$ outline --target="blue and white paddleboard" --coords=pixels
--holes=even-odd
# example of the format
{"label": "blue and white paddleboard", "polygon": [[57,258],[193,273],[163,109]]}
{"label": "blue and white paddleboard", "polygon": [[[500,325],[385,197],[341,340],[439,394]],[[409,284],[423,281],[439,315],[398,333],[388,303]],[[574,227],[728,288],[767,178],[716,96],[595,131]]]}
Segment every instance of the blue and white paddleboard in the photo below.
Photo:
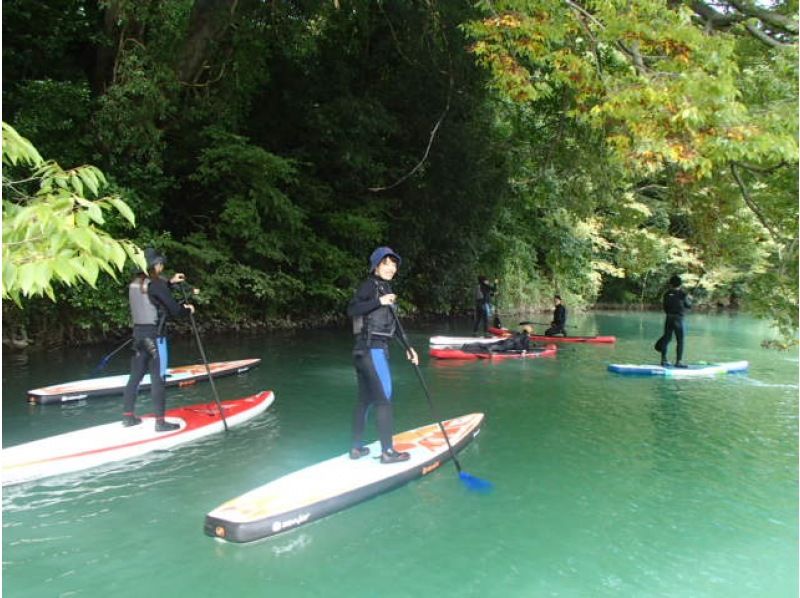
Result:
{"label": "blue and white paddleboard", "polygon": [[661,376],[679,378],[706,377],[720,374],[742,372],[746,371],[749,365],[748,361],[738,361],[734,362],[708,363],[692,364],[685,368],[678,368],[671,366],[626,364],[608,364],[608,370],[615,373],[626,375],[638,375]]}

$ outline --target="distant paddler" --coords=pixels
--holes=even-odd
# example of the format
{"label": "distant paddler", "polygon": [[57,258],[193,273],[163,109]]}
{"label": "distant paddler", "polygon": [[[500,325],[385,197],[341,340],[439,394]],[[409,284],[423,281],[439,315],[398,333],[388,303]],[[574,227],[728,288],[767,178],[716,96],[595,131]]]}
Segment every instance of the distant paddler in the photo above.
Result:
{"label": "distant paddler", "polygon": [[533,332],[533,323],[528,321],[520,322],[520,328],[518,332],[513,333],[510,337],[501,339],[490,343],[472,343],[464,344],[461,348],[462,351],[470,353],[489,353],[494,354],[512,352],[525,352],[530,351],[532,347],[530,337]]}
{"label": "distant paddler", "polygon": [[676,359],[674,367],[679,368],[686,368],[682,361],[684,349],[684,333],[683,318],[685,310],[692,307],[691,297],[683,290],[681,276],[673,275],[668,282],[670,287],[663,296],[663,307],[665,314],[664,332],[661,338],[656,342],[656,349],[661,351],[661,366],[668,366],[668,347],[673,334],[676,338]]}
{"label": "distant paddler", "polygon": [[565,327],[566,326],[567,312],[560,295],[554,295],[554,304],[553,317],[549,328],[544,333],[545,336],[554,336],[560,334],[566,337],[567,333]]}

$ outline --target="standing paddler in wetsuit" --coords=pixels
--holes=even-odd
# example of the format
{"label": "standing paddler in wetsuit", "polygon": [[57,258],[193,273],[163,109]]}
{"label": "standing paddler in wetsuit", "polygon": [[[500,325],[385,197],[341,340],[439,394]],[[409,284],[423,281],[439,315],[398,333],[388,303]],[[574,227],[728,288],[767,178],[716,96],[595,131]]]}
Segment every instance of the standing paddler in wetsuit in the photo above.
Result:
{"label": "standing paddler in wetsuit", "polygon": [[670,289],[663,295],[663,308],[666,315],[663,335],[659,341],[661,353],[661,366],[668,366],[667,356],[669,343],[674,332],[677,342],[675,368],[686,368],[682,361],[684,346],[684,337],[683,318],[685,309],[690,309],[692,305],[690,296],[681,288],[682,281],[679,275],[673,275],[669,281]]}
{"label": "standing paddler in wetsuit", "polygon": [[473,334],[476,334],[482,323],[484,335],[488,335],[489,317],[493,309],[492,303],[492,299],[496,292],[499,281],[496,278],[494,286],[490,283],[487,277],[483,275],[478,275],[478,283],[475,289],[475,319],[473,329]]}
{"label": "standing paddler in wetsuit", "polygon": [[347,314],[352,318],[355,341],[353,356],[358,385],[358,400],[353,412],[351,459],[358,459],[370,453],[362,440],[369,408],[374,407],[381,447],[380,463],[393,463],[409,460],[409,453],[395,451],[392,440],[393,428],[392,382],[388,359],[389,355],[388,345],[391,338],[396,338],[404,348],[408,359],[414,364],[418,365],[418,356],[396,324],[394,310],[396,296],[389,285],[401,262],[400,256],[388,247],[379,247],[369,257],[370,275],[358,288],[347,309]]}
{"label": "standing paddler in wetsuit", "polygon": [[164,380],[161,369],[161,357],[157,345],[157,339],[164,336],[165,326],[167,318],[188,317],[189,313],[194,313],[194,306],[190,304],[181,305],[175,301],[170,292],[169,285],[184,282],[185,276],[181,273],[176,273],[168,282],[159,276],[164,271],[165,259],[151,248],[145,250],[148,274],[140,273],[130,282],[128,290],[133,326],[133,347],[134,355],[131,361],[131,372],[123,396],[123,426],[133,426],[141,423],[141,418],[134,415],[134,408],[140,382],[146,373],[150,374],[152,399],[156,418],[155,431],[164,432],[179,429],[179,425],[165,421],[165,395]]}

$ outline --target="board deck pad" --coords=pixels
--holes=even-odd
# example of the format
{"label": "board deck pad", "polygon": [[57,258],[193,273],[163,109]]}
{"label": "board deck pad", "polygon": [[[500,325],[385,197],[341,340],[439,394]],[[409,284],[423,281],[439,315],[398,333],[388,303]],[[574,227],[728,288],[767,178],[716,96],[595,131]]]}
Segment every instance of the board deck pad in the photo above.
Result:
{"label": "board deck pad", "polygon": [[[357,460],[350,459],[347,453],[288,474],[229,501],[214,509],[206,516],[204,530],[207,535],[231,542],[247,542],[265,538],[310,522],[397,487],[437,469],[451,457],[438,424],[434,423],[397,434],[393,438],[395,450],[410,452],[410,460],[403,462],[382,465],[379,460],[380,446],[378,441],[369,444],[370,454]],[[458,452],[478,434],[484,418],[483,413],[473,413],[442,422],[454,451]]]}
{"label": "board deck pad", "polygon": [[[121,421],[87,428],[2,449],[2,486],[10,485],[81,470],[142,455],[155,450],[164,450],[224,430],[224,425],[215,402],[204,404],[195,404],[167,410],[165,417],[167,421],[179,424],[180,429],[169,432],[154,432],[155,419],[153,415],[142,416],[142,423],[124,428]],[[264,412],[274,400],[274,393],[269,390],[248,397],[222,401],[225,417],[229,427],[245,422]]]}
{"label": "board deck pad", "polygon": [[626,375],[643,375],[687,378],[696,377],[704,377],[728,373],[745,372],[750,364],[746,361],[732,362],[689,364],[687,368],[676,368],[672,366],[637,364],[608,364],[608,370],[615,373]]}
{"label": "board deck pad", "polygon": [[[113,395],[122,393],[128,381],[129,375],[123,374],[63,383],[35,389],[28,391],[28,401],[34,404],[51,404],[81,400],[89,397]],[[209,379],[204,364],[191,365],[168,368],[165,383],[166,387],[177,386],[185,386]],[[262,361],[259,357],[239,360],[209,363],[209,368],[214,378],[230,375],[243,373],[256,366]],[[150,386],[150,377],[147,373],[140,384],[139,391],[147,390]]]}

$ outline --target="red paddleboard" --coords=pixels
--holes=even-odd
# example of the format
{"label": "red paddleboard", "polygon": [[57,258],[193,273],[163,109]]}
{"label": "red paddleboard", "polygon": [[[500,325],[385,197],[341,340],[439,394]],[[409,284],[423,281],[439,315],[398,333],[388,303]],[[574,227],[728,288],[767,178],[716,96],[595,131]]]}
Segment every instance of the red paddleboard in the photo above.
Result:
{"label": "red paddleboard", "polygon": [[558,348],[554,345],[548,345],[547,347],[533,349],[529,351],[517,351],[490,353],[474,353],[452,348],[443,349],[431,348],[428,355],[437,359],[450,360],[492,360],[515,359],[526,359],[542,357],[551,357],[556,355]]}

